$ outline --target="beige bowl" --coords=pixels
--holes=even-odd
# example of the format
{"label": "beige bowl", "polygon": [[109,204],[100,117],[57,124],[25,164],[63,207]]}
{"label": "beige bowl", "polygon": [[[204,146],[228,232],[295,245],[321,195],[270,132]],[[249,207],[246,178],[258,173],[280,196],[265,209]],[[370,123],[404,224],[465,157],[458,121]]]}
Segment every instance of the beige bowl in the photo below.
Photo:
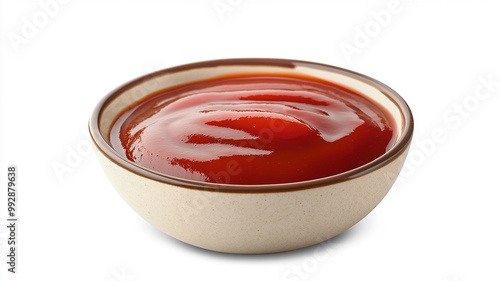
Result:
{"label": "beige bowl", "polygon": [[[107,176],[122,198],[141,216],[163,232],[184,242],[206,249],[223,252],[247,254],[271,253],[292,250],[313,245],[337,235],[354,225],[374,209],[390,189],[401,169],[408,151],[413,131],[413,121],[411,112],[404,100],[389,87],[369,77],[336,67],[303,61],[275,59],[228,59],[195,63],[162,70],[136,79],[114,90],[99,102],[90,120],[90,132],[96,148],[98,158]],[[394,147],[380,157],[365,165],[341,174],[315,180],[286,184],[256,185],[252,186],[206,183],[181,179],[161,174],[140,166],[121,156],[110,145],[108,137],[113,120],[123,109],[152,92],[177,85],[211,78],[230,73],[296,73],[310,75],[334,82],[367,96],[389,112],[396,121],[397,140]]]}

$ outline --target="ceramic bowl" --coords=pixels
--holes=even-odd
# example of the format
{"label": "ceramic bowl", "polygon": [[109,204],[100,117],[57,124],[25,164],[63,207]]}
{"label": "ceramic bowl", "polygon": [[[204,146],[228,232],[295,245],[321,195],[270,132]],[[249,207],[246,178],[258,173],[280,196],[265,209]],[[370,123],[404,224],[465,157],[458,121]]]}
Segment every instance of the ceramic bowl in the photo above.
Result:
{"label": "ceramic bowl", "polygon": [[[403,99],[389,87],[367,76],[347,70],[327,65],[302,61],[278,59],[226,59],[188,64],[155,72],[129,82],[112,91],[99,102],[90,119],[90,131],[99,160],[107,176],[119,194],[140,216],[165,233],[181,241],[206,249],[228,253],[257,254],[287,251],[309,246],[338,235],[358,222],[377,206],[391,188],[401,169],[409,148],[413,130],[413,121],[411,111]],[[251,186],[209,183],[186,180],[165,175],[140,166],[124,158],[111,147],[108,137],[112,123],[120,112],[138,100],[158,90],[186,83],[192,83],[226,74],[253,73],[297,73],[313,76],[339,84],[364,95],[388,111],[396,121],[396,143],[390,150],[372,162],[341,174],[309,181],[284,184],[256,185]]]}

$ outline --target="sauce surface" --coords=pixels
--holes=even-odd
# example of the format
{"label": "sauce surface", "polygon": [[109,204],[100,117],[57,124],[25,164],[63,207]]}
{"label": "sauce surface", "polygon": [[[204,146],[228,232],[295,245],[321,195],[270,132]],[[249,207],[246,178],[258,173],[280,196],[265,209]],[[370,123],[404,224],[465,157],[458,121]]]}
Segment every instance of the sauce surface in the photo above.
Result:
{"label": "sauce surface", "polygon": [[191,180],[217,183],[250,185],[287,183],[317,179],[345,172],[363,165],[379,157],[394,145],[395,138],[390,115],[374,103],[361,95],[337,85],[311,77],[282,74],[275,76],[267,74],[250,74],[246,76],[228,76],[158,91],[137,102],[117,118],[110,132],[110,141],[113,148],[131,161],[150,169],[167,175]]}

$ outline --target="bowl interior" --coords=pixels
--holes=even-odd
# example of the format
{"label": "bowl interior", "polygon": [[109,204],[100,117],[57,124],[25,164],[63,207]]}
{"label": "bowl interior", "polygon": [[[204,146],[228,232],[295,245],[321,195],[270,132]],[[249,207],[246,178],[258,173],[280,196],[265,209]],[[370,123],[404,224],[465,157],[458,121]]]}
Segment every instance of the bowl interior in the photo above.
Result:
{"label": "bowl interior", "polygon": [[[135,169],[141,169],[150,176],[159,177],[168,180],[169,176],[162,175],[141,167],[121,156],[111,148],[109,137],[112,124],[118,115],[132,104],[150,94],[159,90],[179,85],[217,77],[228,74],[275,73],[308,75],[338,84],[366,97],[386,110],[393,117],[395,124],[394,130],[396,139],[394,147],[377,159],[363,166],[345,173],[333,176],[331,180],[347,179],[354,176],[362,170],[366,171],[376,168],[399,154],[408,145],[413,129],[413,122],[410,110],[402,98],[395,92],[385,85],[369,77],[343,69],[325,65],[299,61],[272,59],[229,59],[196,63],[167,69],[152,73],[129,82],[111,92],[98,104],[90,122],[90,130],[97,147],[107,156],[122,165],[126,163],[128,167],[135,166]],[[185,186],[188,181],[169,178]],[[206,183],[199,183],[203,186],[211,186]]]}

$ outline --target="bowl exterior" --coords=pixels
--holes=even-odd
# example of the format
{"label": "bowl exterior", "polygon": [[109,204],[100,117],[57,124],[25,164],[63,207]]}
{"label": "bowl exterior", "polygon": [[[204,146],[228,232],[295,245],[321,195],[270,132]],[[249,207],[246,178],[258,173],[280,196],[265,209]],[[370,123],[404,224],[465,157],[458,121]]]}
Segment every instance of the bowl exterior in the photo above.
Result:
{"label": "bowl exterior", "polygon": [[119,194],[140,216],[165,233],[186,243],[213,251],[244,254],[258,254],[288,251],[313,245],[340,234],[358,222],[377,206],[390,189],[401,169],[408,151],[409,144],[401,154],[382,167],[356,178],[318,187],[293,191],[252,193],[236,193],[191,189],[153,180],[127,170],[117,164],[105,155],[97,148],[97,156],[107,176]]}

